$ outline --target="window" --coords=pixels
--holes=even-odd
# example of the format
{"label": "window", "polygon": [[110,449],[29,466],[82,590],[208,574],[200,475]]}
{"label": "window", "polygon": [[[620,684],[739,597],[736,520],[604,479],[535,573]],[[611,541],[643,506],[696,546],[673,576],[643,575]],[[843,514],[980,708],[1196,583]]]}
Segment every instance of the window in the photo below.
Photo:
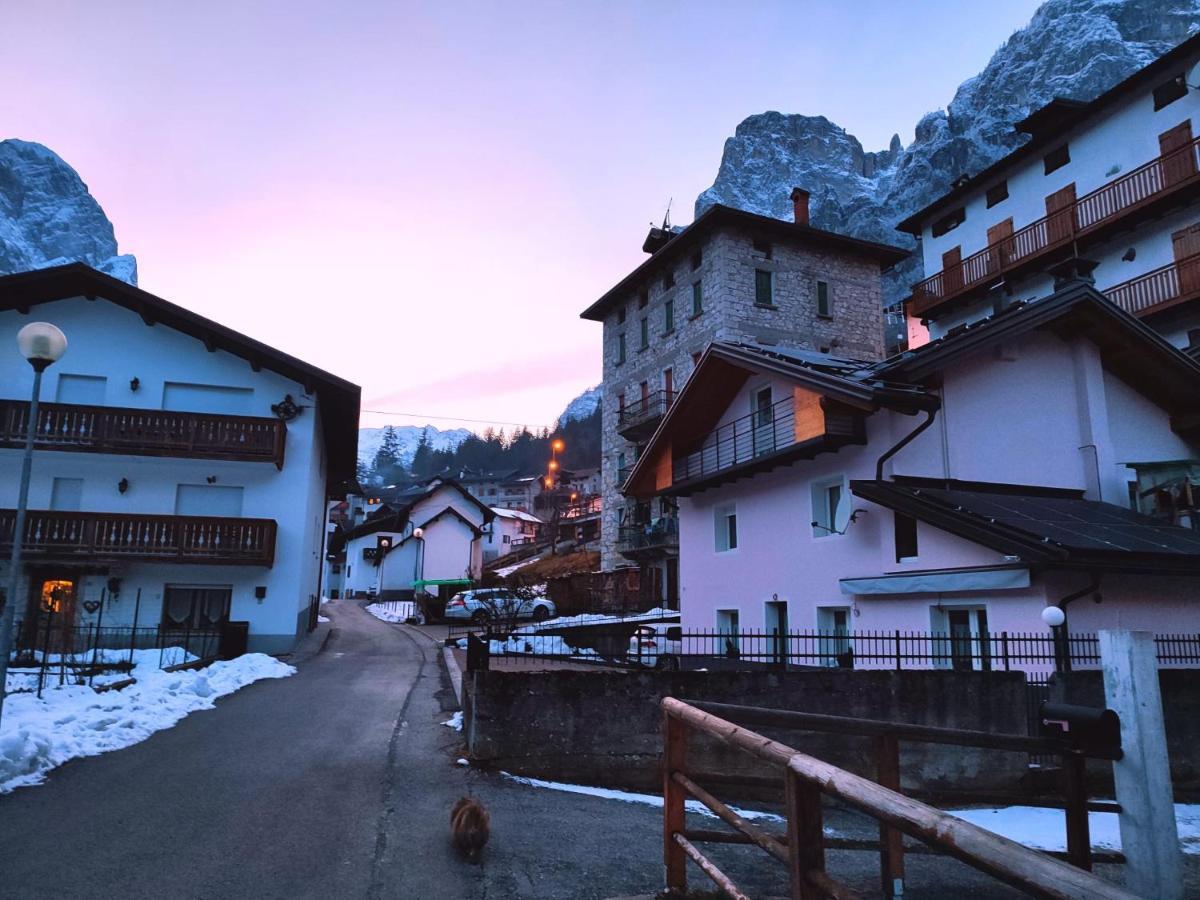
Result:
{"label": "window", "polygon": [[643,317],[640,321],[640,344],[639,349],[644,350],[649,347],[649,337],[648,318]]}
{"label": "window", "polygon": [[828,283],[819,279],[816,283],[816,312],[819,317],[828,318],[832,318],[829,287]]}
{"label": "window", "polygon": [[626,318],[626,306],[621,306],[617,312],[617,324],[622,326],[625,322]]}
{"label": "window", "polygon": [[913,517],[899,513],[894,513],[894,530],[895,558],[897,562],[914,559],[918,556],[918,545],[917,522]]}
{"label": "window", "polygon": [[618,409],[619,413],[623,413],[626,407],[626,402],[625,395],[623,392],[618,395]]}
{"label": "window", "polygon": [[625,474],[624,470],[626,469],[626,455],[623,451],[617,454],[617,481],[618,485],[622,482]]}
{"label": "window", "polygon": [[770,270],[755,269],[755,305],[762,307],[773,307],[773,274]]}
{"label": "window", "polygon": [[987,189],[985,197],[987,208],[991,208],[1009,197],[1007,181],[1003,181]]}
{"label": "window", "polygon": [[642,291],[639,296],[638,303],[638,308],[642,309],[646,307],[648,303],[648,291]]}
{"label": "window", "polygon": [[715,547],[717,552],[726,552],[737,549],[738,542],[736,507],[732,505],[718,506],[714,511]]}
{"label": "window", "polygon": [[698,281],[692,284],[692,316],[699,316],[703,311],[702,286],[702,282]]}
{"label": "window", "polygon": [[939,237],[956,228],[965,221],[965,206],[955,210],[933,223],[932,228],[932,237]]}
{"label": "window", "polygon": [[674,330],[674,311],[673,300],[668,300],[664,302],[664,333],[668,334]]}
{"label": "window", "polygon": [[671,399],[674,392],[673,381],[673,368],[666,368],[663,373],[663,388],[667,396],[668,403]]}
{"label": "window", "polygon": [[1047,154],[1044,158],[1044,173],[1049,174],[1064,166],[1070,162],[1069,149],[1069,145],[1065,144]]}
{"label": "window", "polygon": [[1187,86],[1184,75],[1180,73],[1154,89],[1153,94],[1154,107],[1156,111],[1185,96],[1187,91]]}
{"label": "window", "polygon": [[818,538],[836,534],[843,530],[841,526],[844,520],[843,509],[845,494],[844,479],[839,478],[815,483],[812,488],[812,522],[813,536]]}
{"label": "window", "polygon": [[720,609],[715,611],[716,623],[716,629],[719,635],[723,636],[723,646],[720,651],[727,657],[736,658],[740,651],[740,615],[738,609]]}
{"label": "window", "polygon": [[820,635],[820,648],[821,660],[824,665],[847,668],[852,666],[851,646],[849,637],[850,631],[851,609],[847,607],[818,607],[817,612],[817,628]]}
{"label": "window", "polygon": [[760,427],[772,424],[773,418],[772,392],[770,387],[755,391],[753,403],[753,416],[755,427]]}
{"label": "window", "polygon": [[203,586],[167,585],[164,590],[162,624],[166,628],[201,628],[214,626],[228,619],[231,605],[232,588]]}
{"label": "window", "polygon": [[673,272],[667,272],[663,278],[663,289],[666,290],[673,288],[675,284],[675,281]]}
{"label": "window", "polygon": [[753,252],[762,256],[767,259],[772,259],[772,245],[764,239],[754,239],[752,243],[752,248]]}
{"label": "window", "polygon": [[698,251],[691,256],[691,269],[694,271],[698,270],[701,266],[702,262],[702,251]]}
{"label": "window", "polygon": [[953,607],[937,605],[930,609],[932,631],[941,637],[934,641],[936,658],[941,667],[959,670],[990,670],[990,639],[986,606]]}
{"label": "window", "polygon": [[617,357],[616,364],[619,365],[623,364],[626,360],[626,337],[624,333],[622,333],[617,336]]}

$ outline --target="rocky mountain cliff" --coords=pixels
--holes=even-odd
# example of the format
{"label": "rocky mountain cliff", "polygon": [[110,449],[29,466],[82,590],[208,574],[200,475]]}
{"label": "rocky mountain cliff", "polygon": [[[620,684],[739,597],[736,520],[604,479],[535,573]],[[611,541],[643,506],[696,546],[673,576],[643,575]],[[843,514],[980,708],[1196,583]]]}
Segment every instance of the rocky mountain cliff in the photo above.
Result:
{"label": "rocky mountain cliff", "polygon": [[119,254],[112,224],[77,173],[54,152],[37,143],[11,139],[0,141],[0,275],[80,261],[132,284],[137,282],[136,259],[130,254]]}
{"label": "rocky mountain cliff", "polygon": [[[996,52],[981,73],[960,85],[947,108],[926,114],[915,126],[913,141],[906,148],[895,135],[886,150],[866,153],[858,139],[824,117],[767,112],[745,118],[726,142],[716,182],[696,200],[696,215],[716,202],[783,219],[791,219],[790,189],[797,184],[811,191],[811,217],[816,226],[905,247],[915,246],[909,237],[893,230],[896,223],[947,191],[956,177],[977,172],[1017,147],[1026,137],[1013,132],[1014,123],[1057,96],[1089,100],[1200,29],[1200,0],[1049,0],[1034,14],[1029,25],[1013,34]],[[920,258],[916,255],[895,271],[885,285],[885,301],[891,303],[906,297],[908,285],[922,277]]]}

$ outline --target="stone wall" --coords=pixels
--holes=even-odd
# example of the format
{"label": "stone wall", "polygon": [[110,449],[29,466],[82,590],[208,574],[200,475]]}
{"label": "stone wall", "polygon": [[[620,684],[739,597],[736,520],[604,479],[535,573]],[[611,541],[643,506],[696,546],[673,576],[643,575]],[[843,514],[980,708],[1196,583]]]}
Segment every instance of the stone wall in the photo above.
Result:
{"label": "stone wall", "polygon": [[[469,674],[464,684],[465,734],[472,761],[526,776],[647,791],[660,790],[661,719],[659,704],[664,696],[724,702],[947,727],[1024,734],[1026,729],[1024,676],[1020,673],[814,670],[783,672],[510,672],[494,670]],[[902,742],[901,765],[904,788],[920,793],[947,796],[969,791],[1016,792],[1028,761],[1024,754]],[[867,777],[874,777],[872,744],[865,738],[763,729],[768,736]],[[697,738],[689,757],[696,770],[754,774],[779,774],[745,755]]]}

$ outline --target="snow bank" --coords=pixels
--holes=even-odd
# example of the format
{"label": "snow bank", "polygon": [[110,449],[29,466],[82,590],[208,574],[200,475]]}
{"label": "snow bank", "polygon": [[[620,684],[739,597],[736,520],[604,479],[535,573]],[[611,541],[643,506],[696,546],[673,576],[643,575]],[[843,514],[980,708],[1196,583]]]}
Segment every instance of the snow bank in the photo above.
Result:
{"label": "snow bank", "polygon": [[457,731],[461,732],[463,728],[463,712],[461,710],[454,713],[451,718],[441,723],[443,725],[451,728]]}
{"label": "snow bank", "polygon": [[417,614],[416,605],[413,601],[391,601],[371,604],[366,607],[367,612],[379,619],[386,622],[397,623],[403,623]]}
{"label": "snow bank", "polygon": [[155,732],[170,727],[191,712],[214,707],[216,699],[261,679],[290,677],[297,670],[265,654],[248,654],[231,661],[219,661],[202,670],[171,672],[159,671],[159,650],[135,652],[134,684],[120,691],[98,693],[84,685],[68,685],[44,691],[41,700],[32,694],[16,694],[6,699],[0,731],[0,793],[43,781],[48,771],[70,759],[95,755],[139,743]]}
{"label": "snow bank", "polygon": [[545,620],[534,625],[525,626],[516,630],[514,634],[525,634],[534,633],[549,628],[558,628],[587,625],[614,624],[643,621],[656,621],[666,619],[679,621],[680,611],[663,608],[657,608],[641,613],[632,615],[586,614]]}
{"label": "snow bank", "polygon": [[[494,655],[509,655],[520,654],[562,656],[593,659],[600,659],[597,653],[589,648],[577,648],[566,643],[560,636],[554,635],[521,634],[513,634],[505,641],[493,639],[489,641],[489,652]],[[461,638],[455,644],[460,649],[466,649],[468,645],[467,638]]]}
{"label": "snow bank", "polygon": [[[953,815],[1034,849],[1060,851],[1066,851],[1065,816],[1063,810],[1022,806],[950,810]],[[1175,804],[1175,813],[1180,842],[1183,852],[1200,855],[1200,804]],[[1089,812],[1089,828],[1093,848],[1119,851],[1121,847],[1118,813]]]}

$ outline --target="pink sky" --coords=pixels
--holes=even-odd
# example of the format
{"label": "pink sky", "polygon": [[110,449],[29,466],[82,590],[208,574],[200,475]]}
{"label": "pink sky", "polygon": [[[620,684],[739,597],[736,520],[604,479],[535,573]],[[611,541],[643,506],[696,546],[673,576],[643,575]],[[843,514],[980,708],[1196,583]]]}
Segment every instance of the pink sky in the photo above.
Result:
{"label": "pink sky", "polygon": [[578,313],[641,261],[644,232],[673,196],[672,221],[690,222],[694,199],[715,177],[724,140],[744,116],[769,109],[826,115],[860,138],[868,150],[883,148],[894,131],[907,143],[921,114],[947,104],[957,84],[981,69],[998,46],[1037,9],[1034,0],[959,2],[627,3],[113,3],[0,1],[0,136],[44,142],[77,169],[113,222],[122,251],[137,255],[142,287],[363,385],[364,408],[420,413],[423,417],[364,415],[363,424],[459,424],[439,416],[548,425],[574,395],[600,380],[600,325],[579,320]]}

